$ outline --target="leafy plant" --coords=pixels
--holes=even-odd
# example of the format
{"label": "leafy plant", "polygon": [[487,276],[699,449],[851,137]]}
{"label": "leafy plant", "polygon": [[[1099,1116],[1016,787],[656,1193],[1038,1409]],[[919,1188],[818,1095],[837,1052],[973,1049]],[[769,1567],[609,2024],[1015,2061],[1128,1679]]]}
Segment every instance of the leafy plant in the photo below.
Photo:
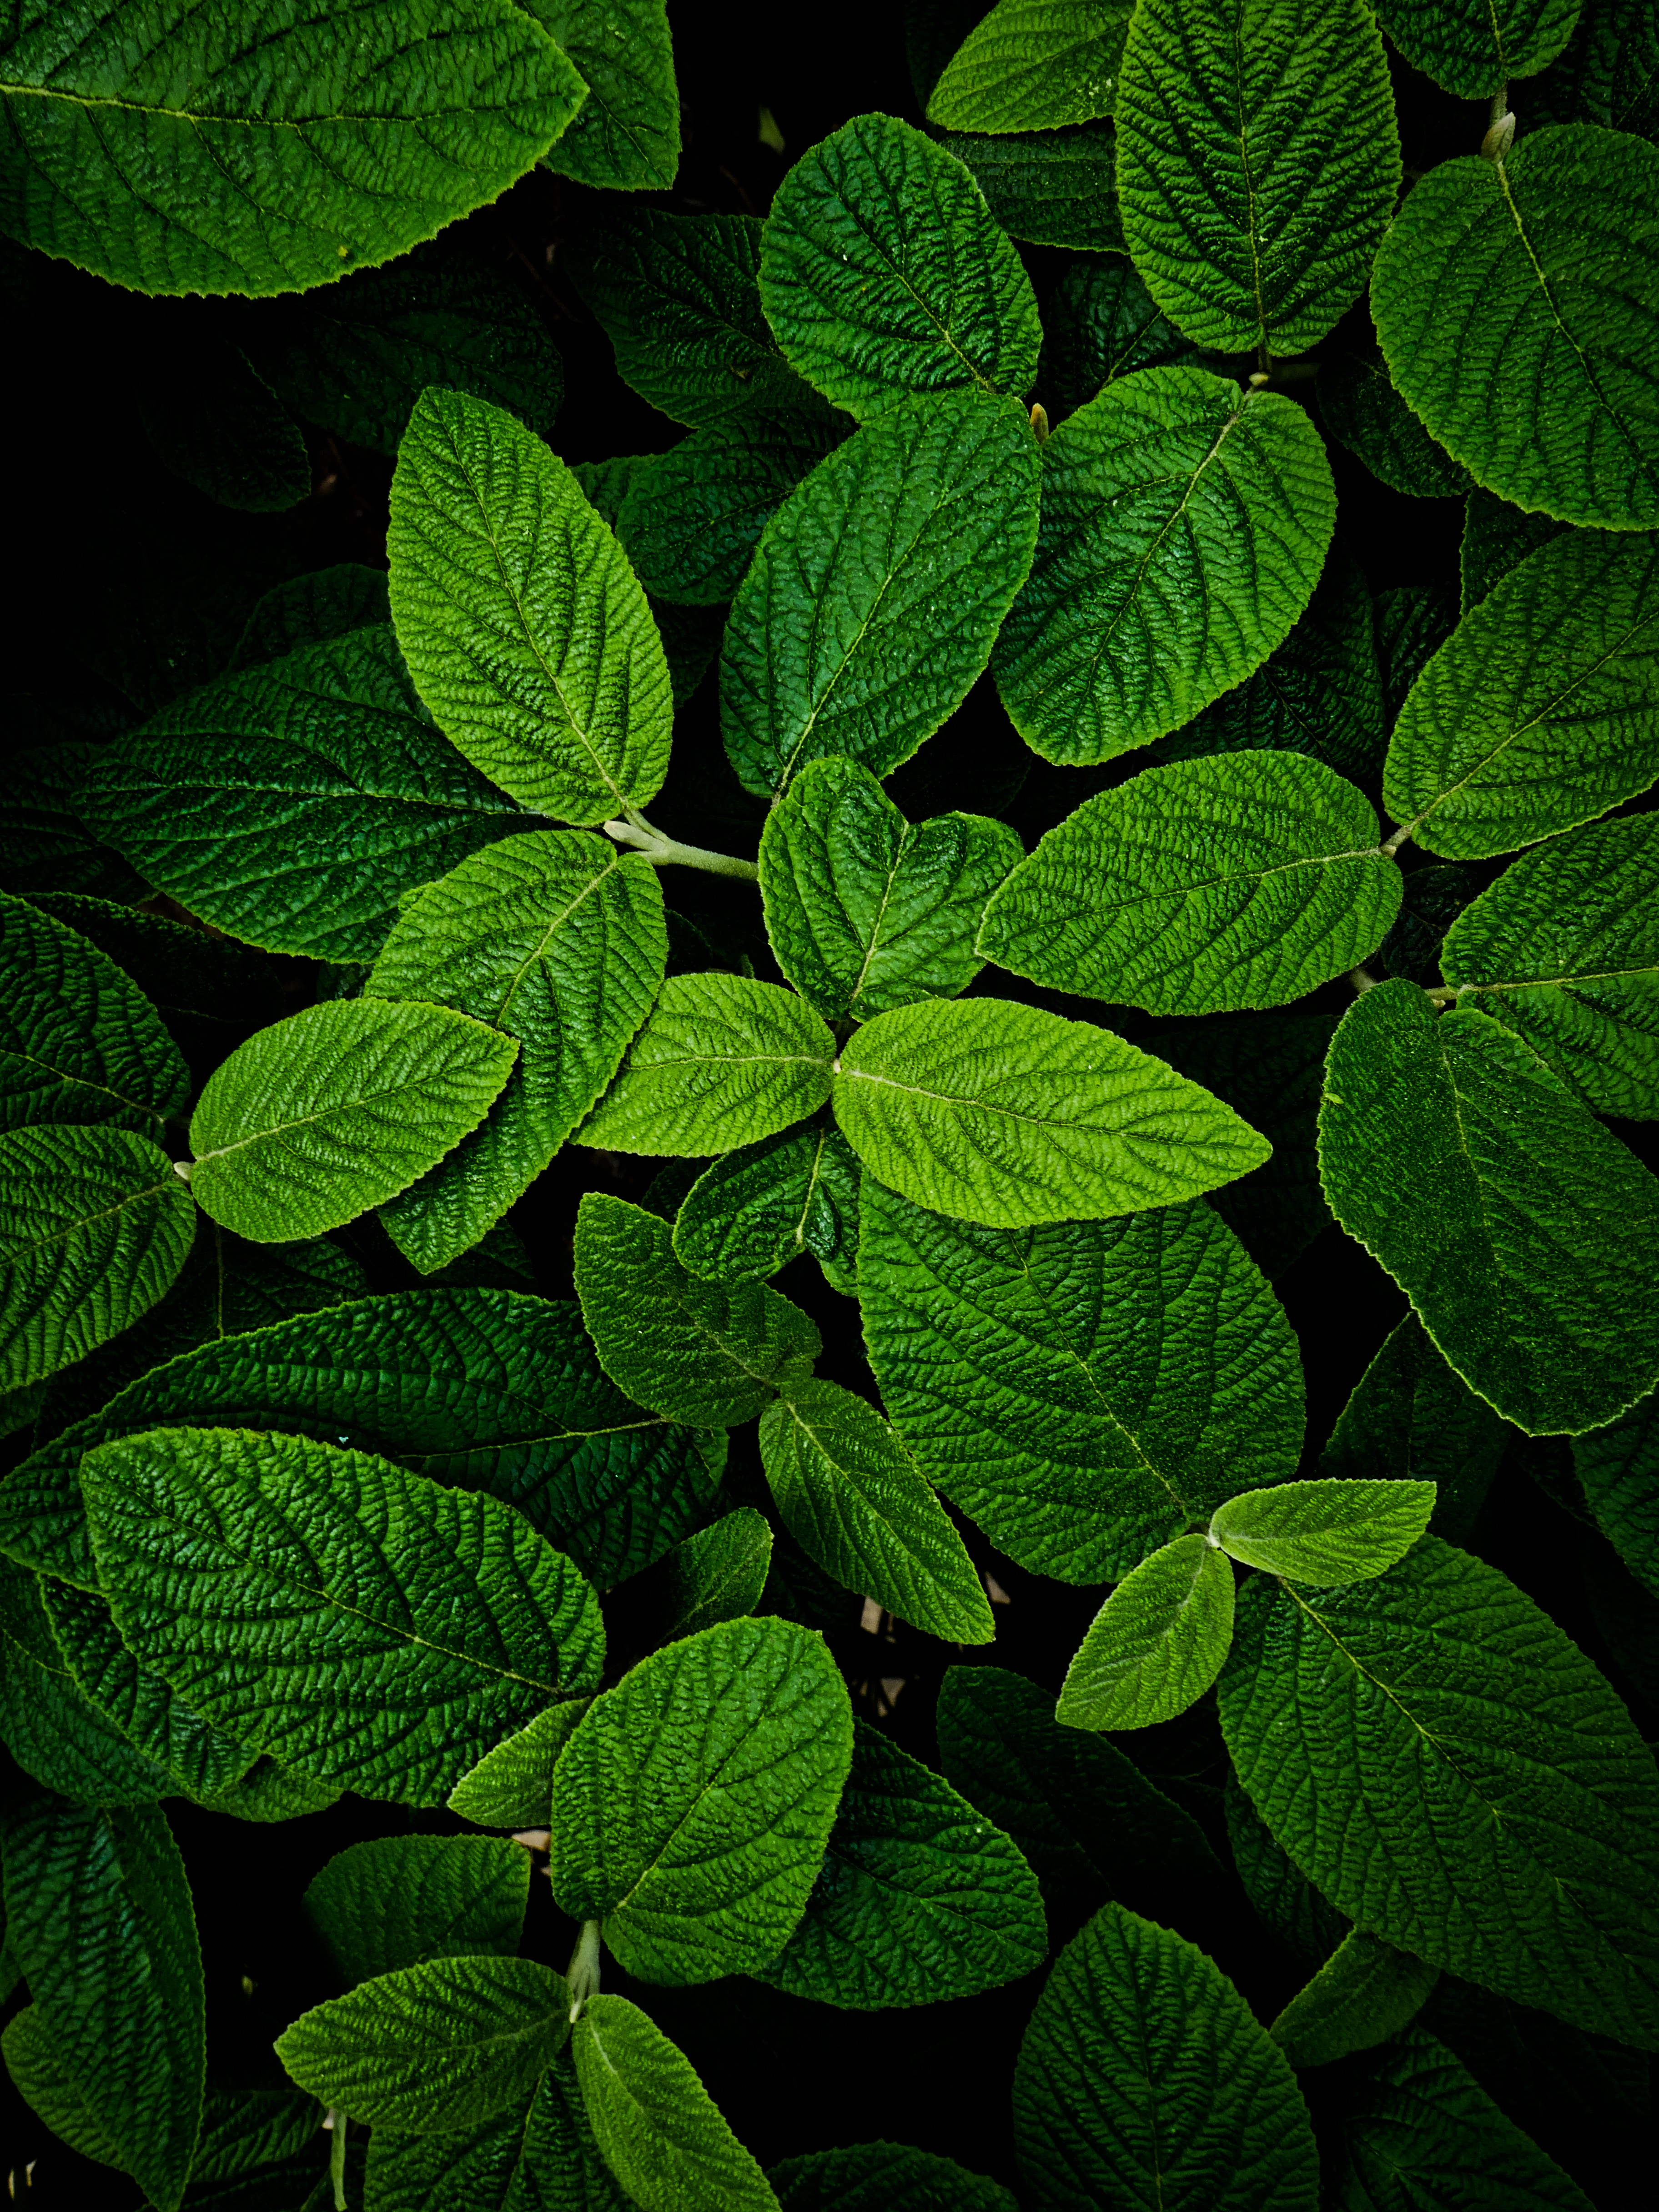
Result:
{"label": "leafy plant", "polygon": [[[1659,44],[1645,1],[922,0],[863,19],[823,82],[679,97],[731,41],[651,0],[356,0],[344,9],[29,1],[7,26],[0,205],[19,404],[74,492],[9,640],[15,739],[0,808],[0,2000],[22,2188],[64,2205],[96,2163],[154,2212],[736,2208],[1622,2206],[1659,2031],[1659,1186],[1645,1161],[1659,1110],[1659,459],[1650,367],[1659,339]],[[127,378],[94,436],[84,380],[117,357]]]}

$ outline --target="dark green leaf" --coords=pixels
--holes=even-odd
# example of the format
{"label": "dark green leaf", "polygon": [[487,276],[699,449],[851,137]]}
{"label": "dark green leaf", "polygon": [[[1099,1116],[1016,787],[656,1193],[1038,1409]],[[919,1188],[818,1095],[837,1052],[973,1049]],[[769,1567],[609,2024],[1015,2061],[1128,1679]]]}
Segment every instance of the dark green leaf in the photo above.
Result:
{"label": "dark green leaf", "polygon": [[1044,343],[1037,387],[1050,421],[1056,423],[1085,404],[1114,379],[1144,368],[1200,365],[1198,351],[1165,319],[1126,255],[1114,253],[1097,260],[1076,263],[1068,269],[1045,307]]}
{"label": "dark green leaf", "polygon": [[591,1701],[580,1698],[547,1708],[527,1725],[494,1747],[461,1778],[446,1801],[448,1809],[478,1825],[514,1828],[545,1827],[550,1817],[553,1772],[559,1754]]}
{"label": "dark green leaf", "polygon": [[358,629],[388,625],[391,614],[386,572],[348,562],[322,569],[309,572],[274,586],[255,605],[228,665],[232,671],[263,665],[306,646],[341,637]]}
{"label": "dark green leaf", "polygon": [[1358,1927],[1351,1930],[1312,1980],[1296,1995],[1273,2021],[1268,2031],[1297,2070],[1325,2064],[1392,2039],[1416,2015],[1439,1978],[1439,1970]]}
{"label": "dark green leaf", "polygon": [[67,2066],[37,2004],[27,2004],[8,2022],[0,2045],[14,2088],[37,2118],[80,2156],[119,2169],[125,2167],[125,2147],[121,2136],[108,2127],[84,2099],[72,2069]]}
{"label": "dark green leaf", "polygon": [[1528,512],[1477,486],[1469,494],[1460,551],[1462,611],[1467,614],[1513,568],[1568,526],[1545,514]]}
{"label": "dark green leaf", "polygon": [[623,1997],[602,1994],[589,2000],[573,2031],[572,2045],[586,2112],[607,2164],[633,2203],[646,2212],[689,2212],[693,2206],[726,2212],[776,2212],[777,2200],[757,2162],[732,2134],[689,2061],[647,2015]]}
{"label": "dark green leaf", "polygon": [[340,1987],[347,1990],[372,1978],[437,1959],[488,1954],[514,1954],[519,1948],[529,1892],[531,1854],[517,1843],[492,1838],[410,1834],[358,1842],[333,1856],[305,1889],[301,1909],[327,1949]]}
{"label": "dark green leaf", "polygon": [[43,1607],[40,1577],[8,1559],[0,1562],[0,1735],[22,1771],[59,1796],[103,1807],[149,1804],[176,1786],[176,1778],[166,1768],[142,1753],[101,1709],[92,1704],[74,1680]]}
{"label": "dark green leaf", "polygon": [[1391,1332],[1357,1384],[1320,1456],[1322,1476],[1373,1480],[1414,1480],[1435,1484],[1437,1494],[1430,1528],[1454,1542],[1466,1537],[1503,1457],[1510,1431],[1502,1419],[1452,1370],[1414,1313]]}
{"label": "dark green leaf", "polygon": [[767,1278],[805,1251],[842,1274],[855,1268],[861,1175],[856,1157],[834,1123],[822,1118],[748,1146],[716,1161],[696,1181],[680,1205],[672,1235],[675,1256],[694,1275],[729,1283]]}
{"label": "dark green leaf", "polygon": [[1109,124],[1094,123],[1048,131],[1007,137],[947,132],[939,143],[970,171],[996,220],[1011,237],[1033,243],[1099,252],[1122,252],[1123,234],[1117,209],[1115,177],[1115,141]]}
{"label": "dark green leaf", "polygon": [[1504,95],[1508,79],[1530,77],[1556,58],[1568,40],[1579,12],[1580,0],[1379,0],[1377,12],[1389,39],[1407,62],[1446,90],[1465,100],[1488,100]]}
{"label": "dark green leaf", "polygon": [[1127,0],[999,0],[948,63],[927,103],[929,120],[947,129],[994,133],[1042,131],[1082,123],[1112,112],[1115,81],[1133,6]]}
{"label": "dark green leaf", "polygon": [[1573,1467],[1598,1526],[1615,1547],[1631,1571],[1655,1597],[1659,1597],[1659,1396],[1649,1395],[1613,1424],[1573,1439]]}
{"label": "dark green leaf", "polygon": [[207,330],[191,325],[178,334],[184,342],[164,346],[140,366],[135,394],[140,422],[156,454],[169,469],[214,500],[236,510],[281,513],[307,498],[312,490],[312,471],[303,435],[270,387],[236,347]]}
{"label": "dark green leaf", "polygon": [[1388,487],[1404,495],[1426,498],[1464,496],[1474,489],[1468,471],[1437,445],[1395,389],[1380,349],[1372,345],[1361,353],[1340,353],[1322,366],[1317,388],[1321,413],[1330,433],[1360,459]]}
{"label": "dark green leaf", "polygon": [[589,90],[573,122],[544,157],[543,166],[592,186],[616,190],[665,190],[673,187],[680,155],[680,120],[669,22],[663,0],[533,0],[525,11],[544,25],[580,72]]}
{"label": "dark green leaf", "polygon": [[1017,2212],[1012,2195],[999,2184],[933,2153],[884,2142],[794,2155],[773,2167],[768,2176],[784,2212],[937,2212],[946,2205],[954,2212]]}
{"label": "dark green leaf", "polygon": [[573,2061],[568,2049],[559,2053],[529,2098],[477,2127],[429,2136],[399,2135],[378,2128],[371,2139],[364,2203],[367,2212],[624,2212],[625,2203],[604,2162],[583,2110]]}
{"label": "dark green leaf", "polygon": [[722,1516],[708,1528],[687,1538],[630,1584],[626,1594],[627,1621],[635,1648],[651,1649],[677,1641],[726,1620],[755,1613],[762,1601],[774,1547],[771,1529],[763,1514],[745,1505]]}

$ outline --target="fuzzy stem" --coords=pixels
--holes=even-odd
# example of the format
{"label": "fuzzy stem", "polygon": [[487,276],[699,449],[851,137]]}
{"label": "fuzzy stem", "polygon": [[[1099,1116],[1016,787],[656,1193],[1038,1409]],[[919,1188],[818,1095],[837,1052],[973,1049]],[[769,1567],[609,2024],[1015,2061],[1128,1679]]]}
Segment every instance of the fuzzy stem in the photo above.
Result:
{"label": "fuzzy stem", "polygon": [[1362,994],[1376,987],[1378,980],[1362,966],[1358,966],[1347,972],[1346,978],[1357,994]]}
{"label": "fuzzy stem", "polygon": [[1397,828],[1380,848],[1382,854],[1390,857],[1395,855],[1402,846],[1411,840],[1413,824],[1407,824]]}
{"label": "fuzzy stem", "polygon": [[600,1923],[597,1920],[584,1921],[566,1973],[571,1997],[569,2018],[572,2025],[576,2022],[587,1999],[599,1992],[601,1960]]}
{"label": "fuzzy stem", "polygon": [[684,865],[709,872],[755,881],[759,879],[756,863],[681,843],[657,830],[641,816],[629,810],[626,820],[611,820],[603,823],[604,831],[616,842],[636,850],[653,866]]}
{"label": "fuzzy stem", "polygon": [[335,2212],[347,2212],[347,2200],[345,2191],[345,2167],[347,2117],[339,2107],[331,2107],[325,2118],[325,2125],[331,2130],[329,2169]]}

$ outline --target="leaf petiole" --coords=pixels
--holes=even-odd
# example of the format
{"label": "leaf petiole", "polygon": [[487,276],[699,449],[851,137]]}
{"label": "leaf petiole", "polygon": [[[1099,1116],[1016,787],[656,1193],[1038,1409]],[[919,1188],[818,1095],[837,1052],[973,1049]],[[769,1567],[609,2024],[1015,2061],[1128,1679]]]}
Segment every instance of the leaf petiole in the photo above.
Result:
{"label": "leaf petiole", "polygon": [[595,1918],[584,1921],[565,1976],[570,1992],[569,2021],[574,2026],[588,1998],[599,1993],[602,1954],[600,1922]]}
{"label": "leaf petiole", "polygon": [[653,866],[684,865],[709,872],[758,881],[758,868],[754,862],[687,845],[664,836],[631,809],[624,820],[608,820],[602,825],[605,832],[617,842],[638,850]]}

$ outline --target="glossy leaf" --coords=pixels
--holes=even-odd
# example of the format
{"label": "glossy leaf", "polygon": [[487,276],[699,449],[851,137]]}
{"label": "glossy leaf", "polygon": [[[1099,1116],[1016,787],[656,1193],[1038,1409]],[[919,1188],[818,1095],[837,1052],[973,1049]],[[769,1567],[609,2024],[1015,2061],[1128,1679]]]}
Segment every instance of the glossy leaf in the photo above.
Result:
{"label": "glossy leaf", "polygon": [[1160,1548],[1135,1566],[1110,1594],[1070,1663],[1055,1713],[1064,1725],[1103,1731],[1137,1729],[1172,1718],[1197,1701],[1218,1674],[1232,1637],[1235,1577],[1227,1556],[1202,1534],[1185,1534]]}
{"label": "glossy leaf", "polygon": [[1356,1385],[1321,1454],[1317,1472],[1323,1477],[1430,1484],[1437,1492],[1429,1526],[1437,1534],[1459,1542],[1465,1537],[1497,1472],[1510,1432],[1503,1419],[1452,1370],[1413,1313],[1392,1331]]}
{"label": "glossy leaf", "polygon": [[1306,1480],[1235,1494],[1212,1515],[1208,1538],[1239,1563],[1279,1576],[1325,1586],[1367,1580],[1395,1565],[1423,1534],[1436,1503],[1435,1485],[1422,1481],[1379,1481],[1351,1478]]}
{"label": "glossy leaf", "polygon": [[1043,0],[1000,0],[949,61],[927,105],[929,120],[948,130],[995,133],[1044,131],[1088,121],[1112,112],[1116,77],[1132,10],[1126,0],[1067,0],[1058,8]]}
{"label": "glossy leaf", "polygon": [[347,1990],[379,1975],[422,1965],[428,1960],[490,1954],[514,1955],[519,1948],[529,1891],[530,1854],[516,1843],[490,1838],[410,1834],[361,1841],[336,1854],[306,1887],[301,1908],[327,1950],[340,1988]]}
{"label": "glossy leaf", "polygon": [[1508,79],[1531,77],[1558,57],[1569,39],[1580,10],[1580,0],[1482,0],[1478,7],[1464,0],[1382,0],[1377,12],[1390,40],[1413,68],[1422,71],[1444,89],[1465,100],[1490,99],[1503,94]]}
{"label": "glossy leaf", "polygon": [[731,2131],[690,2063],[647,2015],[618,1996],[599,1995],[588,2001],[573,2030],[572,2045],[586,2112],[607,2163],[633,2204],[650,2212],[775,2212],[777,2199],[757,2164]]}
{"label": "glossy leaf", "polygon": [[1390,2040],[1416,2015],[1440,1977],[1438,1968],[1396,1948],[1363,1929],[1355,1927],[1308,1984],[1299,1990],[1273,2021],[1268,2031],[1297,2070],[1322,2065]]}
{"label": "glossy leaf", "polygon": [[724,1156],[695,1182],[680,1206],[672,1233],[675,1256],[693,1275],[727,1283],[764,1279],[806,1251],[829,1267],[848,1270],[856,1265],[860,1170],[847,1140],[832,1123],[820,1117]]}
{"label": "glossy leaf", "polygon": [[669,22],[664,0],[626,0],[619,10],[614,0],[538,0],[525,11],[542,23],[581,74],[588,92],[573,121],[543,159],[544,167],[595,188],[616,190],[667,190],[674,185],[680,153],[680,118]]}

